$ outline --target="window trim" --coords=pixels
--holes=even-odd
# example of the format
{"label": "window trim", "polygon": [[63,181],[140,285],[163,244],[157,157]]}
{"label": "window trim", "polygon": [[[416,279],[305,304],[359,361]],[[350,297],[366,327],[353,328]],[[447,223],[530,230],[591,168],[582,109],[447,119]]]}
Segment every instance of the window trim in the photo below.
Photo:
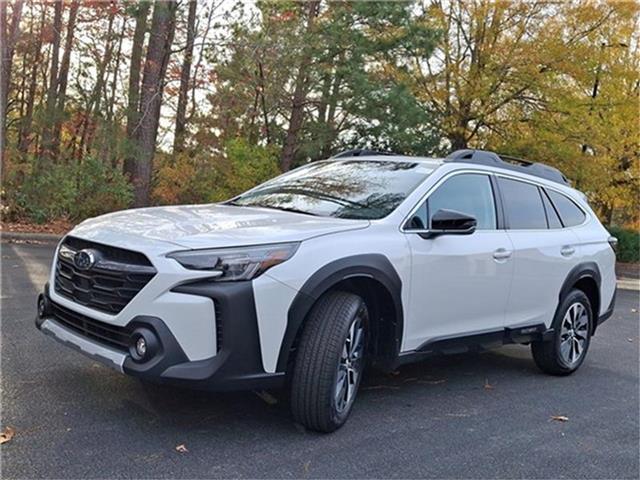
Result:
{"label": "window trim", "polygon": [[[585,216],[585,220],[581,224],[570,227],[565,227],[561,216],[558,214],[563,227],[554,229],[548,228],[548,220],[547,223],[547,228],[543,229],[513,229],[509,228],[508,223],[505,216],[504,230],[508,231],[527,232],[544,232],[548,231],[550,232],[566,230],[581,227],[588,223],[592,216],[576,202],[567,195],[558,189],[547,185],[512,175],[496,172],[493,174],[497,177],[501,177],[530,184],[546,190],[551,190],[567,198],[581,210]],[[550,200],[554,208],[557,206]],[[502,197],[502,192],[499,193]],[[546,210],[545,212],[545,219],[546,217]],[[544,201],[543,203],[543,209],[544,207]]]}
{"label": "window trim", "polygon": [[[419,208],[424,201],[446,180],[456,175],[463,174],[482,174],[490,177],[492,187],[497,218],[497,227],[493,230],[477,230],[476,233],[489,232],[493,232],[498,230],[507,231],[530,232],[554,232],[582,227],[591,220],[591,214],[583,208],[577,202],[560,190],[551,186],[514,175],[498,172],[476,169],[461,169],[447,173],[426,191],[400,223],[399,230],[402,233],[412,233],[417,234],[430,232],[427,230],[408,230],[404,228],[409,220]],[[497,181],[497,177],[503,177],[509,179],[531,184],[544,190],[550,190],[566,197],[576,205],[585,214],[585,219],[583,223],[570,227],[565,227],[559,214],[558,215],[563,226],[562,228],[528,229],[520,229],[516,230],[508,228],[506,217],[504,210],[504,200]],[[554,203],[552,202],[553,207],[556,208]]]}
{"label": "window trim", "polygon": [[[544,187],[539,187],[539,191],[543,201],[543,205],[545,213],[547,219],[547,223],[548,229],[552,230],[556,230],[566,228],[566,227],[555,205],[551,199],[549,194],[547,192]],[[547,204],[545,201],[545,197],[548,202],[560,223],[561,227],[557,228],[552,228],[550,220],[550,212],[548,211]]]}
{"label": "window trim", "polygon": [[494,202],[494,212],[496,216],[496,228],[492,229],[486,229],[476,230],[475,233],[492,232],[504,230],[502,203],[500,197],[493,178],[493,172],[478,170],[464,169],[466,170],[458,170],[450,172],[442,177],[432,186],[431,186],[403,219],[399,227],[400,232],[411,234],[419,234],[430,233],[430,229],[406,229],[405,227],[424,202],[428,201],[429,197],[446,181],[453,177],[458,175],[469,174],[483,175],[489,177],[490,185]]}

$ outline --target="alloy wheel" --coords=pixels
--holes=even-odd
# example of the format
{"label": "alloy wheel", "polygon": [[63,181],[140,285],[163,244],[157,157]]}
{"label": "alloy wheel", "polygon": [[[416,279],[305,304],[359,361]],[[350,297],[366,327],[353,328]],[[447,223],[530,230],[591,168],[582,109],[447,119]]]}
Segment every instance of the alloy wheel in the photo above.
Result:
{"label": "alloy wheel", "polygon": [[350,326],[347,336],[343,345],[341,356],[338,366],[334,397],[336,409],[340,414],[348,409],[353,401],[358,385],[362,371],[365,345],[365,326],[366,308],[361,308]]}
{"label": "alloy wheel", "polygon": [[569,365],[573,365],[581,359],[587,345],[589,320],[586,308],[581,303],[577,302],[569,306],[564,316],[561,324],[560,343],[560,352],[563,359]]}

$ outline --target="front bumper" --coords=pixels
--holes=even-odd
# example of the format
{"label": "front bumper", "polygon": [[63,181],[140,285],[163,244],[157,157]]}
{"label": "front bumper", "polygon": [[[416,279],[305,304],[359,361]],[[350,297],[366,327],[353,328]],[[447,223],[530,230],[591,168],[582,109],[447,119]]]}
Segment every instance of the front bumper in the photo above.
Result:
{"label": "front bumper", "polygon": [[[203,281],[175,287],[173,292],[210,298],[215,306],[216,336],[210,340],[218,343],[216,356],[202,360],[190,361],[171,331],[162,319],[156,316],[135,316],[125,327],[117,327],[118,344],[103,341],[100,328],[105,327],[111,329],[115,326],[102,324],[98,320],[73,311],[75,324],[67,323],[60,307],[50,299],[48,284],[40,298],[36,325],[38,329],[62,343],[108,366],[124,373],[151,381],[208,390],[238,390],[276,388],[284,384],[284,372],[266,373],[263,369],[253,291],[251,282],[217,283]],[[135,341],[141,335],[145,335],[151,348],[146,357],[141,359],[135,352]]]}

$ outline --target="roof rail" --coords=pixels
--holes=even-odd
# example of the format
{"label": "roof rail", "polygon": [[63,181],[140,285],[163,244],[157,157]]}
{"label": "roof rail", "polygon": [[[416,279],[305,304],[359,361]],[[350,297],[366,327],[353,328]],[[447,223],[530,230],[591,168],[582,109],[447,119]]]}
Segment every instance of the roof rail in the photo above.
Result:
{"label": "roof rail", "polygon": [[496,167],[528,174],[566,185],[569,185],[569,182],[562,172],[555,168],[545,164],[532,162],[514,157],[503,155],[488,151],[469,149],[455,151],[446,157],[445,161],[452,162],[469,163]]}
{"label": "roof rail", "polygon": [[352,149],[350,150],[344,151],[336,154],[331,157],[332,159],[353,157],[364,156],[392,155],[395,154],[391,152],[387,152],[365,149]]}

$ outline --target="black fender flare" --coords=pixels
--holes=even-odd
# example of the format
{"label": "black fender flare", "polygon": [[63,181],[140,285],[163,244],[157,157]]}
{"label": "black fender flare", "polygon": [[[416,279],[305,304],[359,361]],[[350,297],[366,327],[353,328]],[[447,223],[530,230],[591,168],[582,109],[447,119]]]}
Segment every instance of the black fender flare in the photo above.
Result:
{"label": "black fender flare", "polygon": [[380,254],[364,254],[346,257],[332,262],[317,270],[304,284],[295,297],[288,310],[287,325],[279,353],[276,372],[286,372],[290,352],[295,339],[309,312],[317,300],[326,292],[341,281],[352,278],[370,278],[376,280],[387,289],[393,301],[396,318],[395,337],[396,355],[399,351],[403,330],[402,282],[397,272],[387,257]]}
{"label": "black fender flare", "polygon": [[[564,281],[559,293],[558,301],[559,299],[558,309],[562,301],[571,290],[576,283],[582,279],[589,278],[595,281],[597,287],[598,305],[600,304],[601,284],[601,275],[598,265],[594,262],[582,262],[571,269]],[[593,311],[593,330],[595,331],[599,316],[600,311]],[[556,311],[553,318],[555,319],[558,310],[556,308]]]}

